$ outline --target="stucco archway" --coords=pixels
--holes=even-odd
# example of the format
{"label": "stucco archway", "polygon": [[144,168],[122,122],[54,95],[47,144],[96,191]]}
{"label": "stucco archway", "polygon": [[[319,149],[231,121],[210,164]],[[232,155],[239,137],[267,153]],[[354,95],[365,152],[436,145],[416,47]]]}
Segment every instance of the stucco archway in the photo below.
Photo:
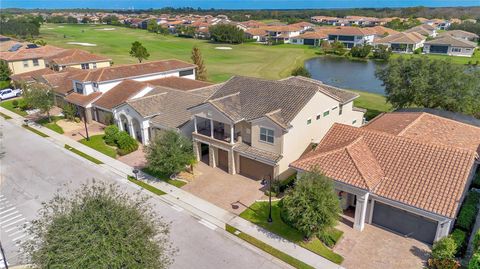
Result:
{"label": "stucco archway", "polygon": [[135,138],[141,143],[142,143],[142,130],[140,122],[135,118],[133,118],[132,121],[133,130],[134,134],[130,134],[131,136]]}
{"label": "stucco archway", "polygon": [[119,126],[121,130],[125,131],[129,134],[131,135],[130,133],[129,126],[129,122],[127,118],[124,114],[121,114],[120,117],[120,122]]}

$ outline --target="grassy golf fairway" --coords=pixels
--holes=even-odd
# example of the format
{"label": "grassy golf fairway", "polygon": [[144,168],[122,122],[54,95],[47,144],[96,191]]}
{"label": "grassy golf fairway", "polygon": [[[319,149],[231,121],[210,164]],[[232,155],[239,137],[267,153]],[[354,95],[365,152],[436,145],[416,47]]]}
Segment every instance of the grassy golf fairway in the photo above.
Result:
{"label": "grassy golf fairway", "polygon": [[[114,64],[136,63],[136,59],[129,56],[130,47],[132,42],[139,41],[145,46],[150,54],[148,61],[175,58],[190,61],[192,47],[196,45],[200,48],[206,65],[209,79],[214,82],[223,82],[235,74],[240,75],[273,79],[279,79],[288,76],[295,67],[303,65],[304,60],[316,56],[317,50],[307,46],[289,45],[267,46],[259,44],[249,43],[237,45],[211,43],[205,40],[182,38],[169,35],[165,36],[148,32],[144,30],[107,25],[88,25],[46,24],[41,27],[39,39],[45,40],[48,44],[68,48],[77,48],[85,50],[112,58]],[[85,46],[67,43],[74,42],[95,44],[97,46]],[[217,49],[219,47],[231,47],[227,50]],[[114,30],[103,30],[109,28],[114,28]]]}

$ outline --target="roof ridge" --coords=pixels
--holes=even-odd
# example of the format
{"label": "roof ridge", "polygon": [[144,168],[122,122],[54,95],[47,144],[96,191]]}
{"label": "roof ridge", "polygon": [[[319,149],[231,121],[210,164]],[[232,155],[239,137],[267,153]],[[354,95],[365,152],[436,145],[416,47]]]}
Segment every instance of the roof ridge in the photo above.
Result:
{"label": "roof ridge", "polygon": [[238,91],[233,93],[232,93],[224,96],[208,100],[208,102],[214,102],[220,100],[225,99],[229,97],[231,97],[235,95],[239,95],[241,93]]}
{"label": "roof ridge", "polygon": [[382,168],[378,162],[378,161],[371,151],[371,150],[366,143],[364,143],[365,145],[368,149],[373,157],[373,159],[378,166],[382,172],[383,176],[380,180],[380,181],[375,184],[371,186],[370,185],[369,181],[364,173],[364,172],[360,167],[359,163],[357,163],[356,159],[353,157],[351,152],[350,151],[353,146],[359,143],[364,140],[364,136],[362,135],[355,140],[346,146],[345,145],[345,150],[352,161],[354,165],[364,181],[365,184],[369,190],[371,190],[380,183],[383,178],[385,178],[385,173]]}
{"label": "roof ridge", "polygon": [[141,100],[150,98],[162,95],[166,95],[168,92],[163,92],[154,94],[150,95],[147,95],[137,98],[129,100],[126,101],[126,103],[141,101]]}
{"label": "roof ridge", "polygon": [[416,123],[422,118],[424,117],[424,113],[420,113],[420,115],[411,122],[400,131],[396,136],[401,136]]}

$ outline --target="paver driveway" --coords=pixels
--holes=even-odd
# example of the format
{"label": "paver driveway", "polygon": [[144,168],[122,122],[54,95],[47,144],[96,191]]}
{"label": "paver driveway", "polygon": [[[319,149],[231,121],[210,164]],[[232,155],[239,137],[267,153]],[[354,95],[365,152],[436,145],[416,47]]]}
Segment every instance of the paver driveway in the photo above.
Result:
{"label": "paver driveway", "polygon": [[334,251],[343,256],[345,259],[342,266],[348,269],[375,269],[398,268],[406,268],[410,269],[419,268],[423,268],[430,252],[430,246],[419,241],[401,236],[373,225],[366,224],[365,229],[361,232],[354,230],[344,222],[340,222],[337,228],[345,232],[341,241],[335,246]]}
{"label": "paver driveway", "polygon": [[264,195],[260,189],[262,188],[260,181],[256,181],[237,174],[238,175],[231,175],[218,168],[212,168],[200,161],[196,167],[195,173],[198,173],[194,180],[181,188],[187,191],[218,206],[236,214],[239,214],[258,199],[262,198]]}

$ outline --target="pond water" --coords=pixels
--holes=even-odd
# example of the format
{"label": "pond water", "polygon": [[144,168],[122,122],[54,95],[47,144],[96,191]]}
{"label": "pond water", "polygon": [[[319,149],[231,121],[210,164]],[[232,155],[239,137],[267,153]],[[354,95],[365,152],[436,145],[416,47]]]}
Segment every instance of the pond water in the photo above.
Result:
{"label": "pond water", "polygon": [[385,63],[370,61],[353,61],[345,58],[324,56],[310,59],[305,62],[305,66],[309,71],[313,78],[321,81],[327,84],[341,88],[353,89],[380,94],[385,94],[382,82],[375,77],[375,73],[376,67],[385,65]]}

